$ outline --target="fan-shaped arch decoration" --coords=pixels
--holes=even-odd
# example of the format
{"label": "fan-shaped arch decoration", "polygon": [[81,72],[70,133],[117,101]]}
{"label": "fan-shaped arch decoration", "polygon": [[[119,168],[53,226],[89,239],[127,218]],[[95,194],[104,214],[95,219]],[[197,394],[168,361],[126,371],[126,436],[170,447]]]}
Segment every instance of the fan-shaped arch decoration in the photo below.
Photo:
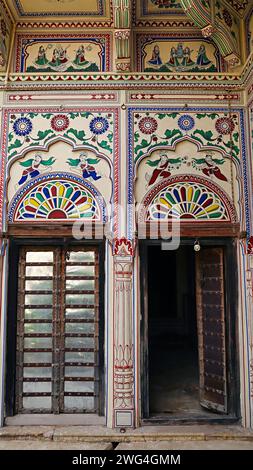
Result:
{"label": "fan-shaped arch decoration", "polygon": [[31,183],[25,186],[14,198],[11,202],[9,212],[9,222],[24,221],[53,221],[66,220],[73,221],[81,219],[82,220],[98,222],[105,222],[105,211],[102,197],[90,183],[84,183],[82,179],[66,173],[58,174],[49,173],[51,174],[41,176]]}
{"label": "fan-shaped arch decoration", "polygon": [[142,206],[140,217],[141,221],[165,221],[171,219],[180,219],[184,222],[218,221],[227,222],[236,222],[236,214],[233,204],[220,188],[213,184],[203,178],[194,178],[186,176],[179,178],[170,178],[153,188],[146,197]]}

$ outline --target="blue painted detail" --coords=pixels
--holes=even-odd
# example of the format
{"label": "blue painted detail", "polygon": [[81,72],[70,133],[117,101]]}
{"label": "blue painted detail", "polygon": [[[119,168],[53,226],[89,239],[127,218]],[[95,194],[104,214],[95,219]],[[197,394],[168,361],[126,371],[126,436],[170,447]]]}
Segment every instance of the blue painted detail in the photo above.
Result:
{"label": "blue painted detail", "polygon": [[[134,112],[157,112],[161,113],[182,112],[182,108],[176,107],[169,108],[155,107],[137,107],[128,107],[128,195],[127,199],[128,203],[127,226],[127,237],[131,240],[134,236],[134,193],[133,189],[134,181],[134,171],[135,167],[134,158]],[[244,110],[241,108],[233,108],[231,112],[238,112],[240,120],[239,125],[241,133],[241,144],[242,164],[244,199],[246,226],[247,234],[251,234],[251,215],[249,205],[248,180],[247,167],[247,161],[246,148],[245,133]],[[186,109],[189,112],[201,113],[202,112],[211,113],[216,112],[225,113],[229,112],[227,108],[198,108],[195,107]]]}

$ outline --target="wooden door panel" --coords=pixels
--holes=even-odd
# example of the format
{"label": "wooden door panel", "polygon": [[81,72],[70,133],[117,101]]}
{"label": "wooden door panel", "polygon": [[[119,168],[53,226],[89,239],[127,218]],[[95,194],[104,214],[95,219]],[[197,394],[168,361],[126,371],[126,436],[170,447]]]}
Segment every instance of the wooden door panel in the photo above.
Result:
{"label": "wooden door panel", "polygon": [[203,247],[196,257],[196,289],[199,356],[200,382],[200,402],[203,407],[224,413],[227,413],[227,390],[226,367],[225,330],[224,280],[223,257],[223,248],[211,248]]}
{"label": "wooden door panel", "polygon": [[48,247],[38,248],[21,248],[19,264],[18,311],[16,378],[16,412],[21,413],[55,413],[98,412],[99,376],[99,254],[97,248],[75,248],[69,249]]}

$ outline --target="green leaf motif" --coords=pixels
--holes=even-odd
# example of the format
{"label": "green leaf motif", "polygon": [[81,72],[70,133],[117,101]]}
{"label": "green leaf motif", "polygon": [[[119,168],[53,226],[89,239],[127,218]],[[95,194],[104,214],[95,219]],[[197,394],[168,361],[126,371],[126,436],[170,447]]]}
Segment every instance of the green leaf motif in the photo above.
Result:
{"label": "green leaf motif", "polygon": [[137,132],[135,132],[134,135],[134,139],[135,143],[137,143],[140,137],[140,134]]}
{"label": "green leaf motif", "polygon": [[143,149],[144,148],[148,147],[150,145],[150,141],[149,143],[146,139],[142,139],[141,143],[140,144],[136,146],[135,151],[136,154],[138,151]]}
{"label": "green leaf motif", "polygon": [[8,139],[10,143],[13,139],[14,137],[14,134],[13,133],[9,133],[8,138]]}
{"label": "green leaf motif", "polygon": [[39,140],[43,140],[50,134],[54,132],[50,129],[49,129],[45,131],[38,131],[37,135],[38,139]]}
{"label": "green leaf motif", "polygon": [[237,142],[239,141],[239,133],[237,132],[233,134],[233,137],[236,143]]}
{"label": "green leaf motif", "polygon": [[217,140],[212,138],[213,137],[213,133],[214,132],[210,131],[199,130],[198,129],[193,132],[194,135],[198,134],[202,136],[205,140],[210,141],[212,141]]}
{"label": "green leaf motif", "polygon": [[74,120],[72,119],[74,119],[78,117],[79,117],[79,113],[78,112],[76,113],[72,112],[67,115],[71,118],[70,119]]}
{"label": "green leaf motif", "polygon": [[88,118],[93,114],[90,112],[83,112],[79,114],[82,116],[80,117]]}
{"label": "green leaf motif", "polygon": [[52,118],[50,117],[54,116],[50,113],[45,113],[47,114],[42,114],[42,117],[48,120]]}
{"label": "green leaf motif", "polygon": [[29,112],[31,113],[28,113],[29,118],[32,119],[38,115],[39,114],[35,113]]}
{"label": "green leaf motif", "polygon": [[111,154],[112,153],[112,149],[106,140],[102,140],[104,141],[98,142],[98,145],[104,149],[108,150]]}
{"label": "green leaf motif", "polygon": [[83,130],[79,131],[75,129],[71,128],[67,131],[67,134],[73,134],[76,138],[77,139],[81,141],[83,141],[85,136],[85,132]]}
{"label": "green leaf motif", "polygon": [[107,136],[108,139],[110,143],[113,141],[113,133],[109,133]]}
{"label": "green leaf motif", "polygon": [[197,115],[196,113],[196,118],[198,119],[202,119],[206,117],[207,117],[213,120],[219,117],[220,116],[216,113],[209,113],[211,114],[205,113],[198,113]]}
{"label": "green leaf motif", "polygon": [[165,132],[165,136],[167,139],[171,139],[173,137],[177,135],[178,136],[182,136],[182,132],[178,129],[172,129],[174,130],[167,129]]}
{"label": "green leaf motif", "polygon": [[8,147],[8,152],[9,152],[14,149],[18,148],[22,146],[22,141],[21,143],[19,139],[16,139],[15,142]]}

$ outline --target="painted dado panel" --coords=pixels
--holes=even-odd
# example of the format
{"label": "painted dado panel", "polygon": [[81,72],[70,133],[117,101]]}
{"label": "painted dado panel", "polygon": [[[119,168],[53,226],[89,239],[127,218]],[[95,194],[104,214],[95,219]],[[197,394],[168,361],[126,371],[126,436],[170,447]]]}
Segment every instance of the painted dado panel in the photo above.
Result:
{"label": "painted dado panel", "polygon": [[16,51],[14,61],[15,72],[84,72],[109,71],[111,63],[111,39],[110,34],[103,33],[99,34],[74,34],[70,35],[62,34],[44,35],[46,34],[35,35],[27,34],[17,35],[16,44]]}
{"label": "painted dado panel", "polygon": [[181,34],[159,34],[155,35],[151,34],[140,34],[136,36],[137,46],[137,63],[138,71],[153,72],[215,72],[224,70],[224,62],[221,57],[217,47],[210,40],[203,40],[203,37],[197,35]]}
{"label": "painted dado panel", "polygon": [[[3,158],[1,164],[1,194],[6,194],[6,203],[3,208],[3,217],[11,222],[20,221],[33,221],[70,219],[68,220],[84,219],[105,222],[107,206],[112,202],[118,203],[119,186],[118,181],[119,164],[118,157],[118,122],[117,109],[97,109],[93,112],[89,109],[61,111],[49,108],[36,110],[24,110],[14,109],[5,111],[3,126]],[[8,188],[3,184],[8,182]]]}
{"label": "painted dado panel", "polygon": [[190,109],[184,110],[177,108],[131,108],[129,112],[129,193],[128,198],[129,204],[129,237],[131,237],[134,229],[134,222],[133,203],[142,204],[151,204],[148,220],[160,220],[172,217],[185,219],[222,221],[229,220],[234,222],[238,219],[243,227],[246,224],[249,233],[250,226],[248,208],[248,192],[247,187],[245,143],[242,111],[234,110],[230,112],[226,109]]}

